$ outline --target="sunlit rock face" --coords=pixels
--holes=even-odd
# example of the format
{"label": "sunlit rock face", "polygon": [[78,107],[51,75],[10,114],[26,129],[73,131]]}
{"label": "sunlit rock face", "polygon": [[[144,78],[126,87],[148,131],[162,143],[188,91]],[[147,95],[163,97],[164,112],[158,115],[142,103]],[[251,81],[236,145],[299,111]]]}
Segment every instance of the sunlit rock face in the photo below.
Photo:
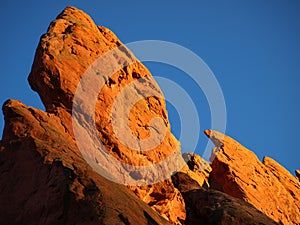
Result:
{"label": "sunlit rock face", "polygon": [[[148,171],[152,165],[166,160],[170,158],[184,162],[181,156],[179,143],[170,131],[170,125],[167,117],[166,104],[159,87],[146,67],[141,63],[134,56],[108,28],[97,26],[87,14],[73,7],[67,7],[49,26],[47,33],[43,35],[37,48],[35,57],[31,72],[28,79],[31,86],[40,96],[48,112],[60,118],[66,133],[74,139],[77,134],[77,145],[90,165],[97,164],[108,170],[103,173],[113,177],[112,180],[129,185],[136,195],[158,212],[166,219],[176,224],[185,219],[185,208],[183,199],[180,193],[173,185],[170,178],[177,166],[171,163],[162,164],[159,170]],[[110,157],[100,154],[94,146],[97,137],[99,137],[104,149],[108,152]],[[78,129],[74,129],[74,117],[79,124]],[[126,167],[126,173],[123,172],[124,165],[133,165],[132,169]],[[83,86],[80,94],[79,85]],[[139,184],[138,188],[135,184]]]}
{"label": "sunlit rock face", "polygon": [[245,224],[299,224],[299,179],[293,176],[275,161],[267,157],[261,163],[255,154],[224,134],[209,130],[205,132],[215,145],[212,155],[212,162],[207,162],[196,154],[186,153],[181,156],[180,144],[171,133],[164,97],[159,87],[148,70],[122,43],[113,32],[102,26],[97,26],[87,14],[73,7],[67,7],[50,25],[46,33],[41,37],[28,80],[33,90],[38,92],[47,112],[27,106],[17,100],[9,100],[4,103],[3,108],[5,126],[0,146],[0,224],[92,224],[123,224],[127,225],[172,224],[210,224],[214,225]]}
{"label": "sunlit rock face", "polygon": [[275,221],[285,224],[300,224],[300,184],[298,179],[292,175],[284,168],[275,161],[268,157],[264,157],[262,163],[253,152],[247,149],[231,138],[216,131],[206,130],[205,134],[213,141],[216,146],[214,150],[215,157],[212,163],[212,170],[210,180],[211,187],[228,194],[234,197],[242,199],[250,203]]}

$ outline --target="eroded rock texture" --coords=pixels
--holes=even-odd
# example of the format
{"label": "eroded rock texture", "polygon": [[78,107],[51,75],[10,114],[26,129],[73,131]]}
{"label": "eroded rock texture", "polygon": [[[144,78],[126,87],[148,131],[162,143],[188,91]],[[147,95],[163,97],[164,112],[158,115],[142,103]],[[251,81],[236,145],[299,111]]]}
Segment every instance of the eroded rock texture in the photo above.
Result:
{"label": "eroded rock texture", "polygon": [[214,150],[215,157],[212,163],[212,170],[210,180],[211,187],[237,198],[242,199],[250,203],[262,212],[274,220],[283,224],[300,224],[300,184],[298,179],[292,175],[284,168],[272,159],[266,156],[262,163],[253,152],[247,149],[231,138],[216,131],[206,130],[205,134],[213,141],[216,146]]}
{"label": "eroded rock texture", "polygon": [[5,117],[5,127],[1,143],[0,158],[0,224],[15,225],[41,224],[50,225],[55,224],[59,225],[82,224],[92,225],[99,224],[137,224],[169,224],[147,205],[136,197],[129,189],[122,185],[111,182],[96,173],[82,158],[71,136],[67,134],[65,128],[62,124],[60,118],[52,114],[26,106],[18,101],[10,100],[4,104],[3,109]]}
{"label": "eroded rock texture", "polygon": [[[188,152],[181,157],[180,144],[171,133],[166,108],[166,104],[160,89],[148,71],[108,28],[96,25],[88,15],[73,7],[67,7],[50,25],[46,33],[41,38],[28,80],[32,89],[38,93],[46,108],[46,112],[27,106],[16,100],[8,100],[3,106],[5,125],[0,147],[0,224],[59,224],[69,225],[86,224],[123,224],[127,225],[186,224],[261,224],[299,224],[299,179],[293,176],[275,161],[267,157],[261,163],[254,154],[229,137],[214,131],[206,131],[206,135],[216,144],[212,165],[197,155]],[[105,154],[98,151],[99,145],[107,151]],[[160,170],[154,170],[152,165],[159,165]],[[99,58],[107,60],[98,62]],[[91,79],[83,79],[91,75]]]}
{"label": "eroded rock texture", "polygon": [[186,225],[215,225],[219,224],[226,225],[255,225],[253,224],[262,225],[280,225],[269,218],[250,204],[242,200],[233,197],[221,192],[211,189],[207,190],[203,189],[196,189],[198,190],[193,190],[183,193],[184,198],[187,206],[187,218],[185,222]]}
{"label": "eroded rock texture", "polygon": [[[67,133],[73,137],[73,131],[71,115],[73,103],[73,98],[80,80],[90,66],[94,61],[114,48],[119,47],[119,51],[114,54],[114,58],[109,63],[122,68],[111,76],[105,75],[102,79],[107,79],[97,98],[95,109],[95,114],[89,117],[95,116],[95,122],[98,134],[107,151],[119,161],[132,165],[149,165],[153,163],[162,161],[175,151],[179,153],[179,143],[171,133],[164,99],[151,96],[143,96],[148,89],[160,91],[148,70],[138,61],[128,64],[134,57],[130,51],[124,47],[117,37],[107,28],[96,26],[92,19],[85,13],[72,7],[68,7],[51,23],[46,34],[42,36],[38,47],[32,69],[28,79],[32,89],[38,92],[48,112],[59,117]],[[133,91],[127,93],[126,99],[142,98],[131,108],[128,118],[123,122],[130,125],[130,132],[124,135],[131,134],[143,140],[151,135],[153,131],[149,123],[152,118],[160,118],[166,127],[166,133],[161,143],[151,151],[136,151],[127,146],[137,144],[132,142],[123,144],[115,133],[116,128],[122,131],[124,123],[116,123],[117,128],[113,127],[111,121],[123,116],[119,114],[114,114],[112,110],[113,104],[117,104],[116,108],[122,113],[122,108],[126,102],[115,102],[116,98],[124,88],[134,82]],[[169,179],[151,186],[131,187],[134,192],[142,199],[165,217],[175,223],[185,219],[185,208],[182,196]],[[144,174],[132,171],[133,176],[124,178],[124,183],[131,182],[126,179],[143,179]],[[89,120],[87,113],[82,123],[86,130],[92,130],[92,125]],[[82,101],[89,102],[91,99],[80,96]],[[110,162],[109,167],[113,171],[115,164]],[[83,111],[90,111],[90,108],[82,108]],[[95,157],[95,162],[102,161]],[[98,72],[94,71],[96,77]],[[166,189],[168,194],[165,194]]]}

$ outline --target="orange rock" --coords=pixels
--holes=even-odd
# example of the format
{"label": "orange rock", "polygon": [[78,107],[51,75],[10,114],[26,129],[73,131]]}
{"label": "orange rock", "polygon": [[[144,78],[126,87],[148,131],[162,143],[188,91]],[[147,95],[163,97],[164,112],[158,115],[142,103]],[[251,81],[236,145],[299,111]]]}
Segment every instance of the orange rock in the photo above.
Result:
{"label": "orange rock", "polygon": [[[108,28],[96,26],[91,18],[83,12],[73,7],[67,7],[50,25],[47,32],[41,38],[28,80],[31,86],[40,96],[47,112],[28,107],[18,101],[10,100],[4,103],[5,127],[0,145],[0,224],[143,224],[194,224],[200,221],[204,224],[208,223],[229,224],[233,221],[237,224],[242,221],[266,224],[273,222],[244,202],[230,197],[223,193],[202,189],[211,187],[248,202],[271,218],[284,224],[299,224],[299,181],[272,159],[266,157],[262,164],[254,154],[229,137],[214,131],[205,131],[217,147],[213,151],[216,156],[211,166],[200,157],[194,154],[185,154],[184,159],[189,162],[183,167],[184,160],[180,153],[180,144],[171,133],[166,108],[166,104],[160,89],[145,66],[137,60],[134,56]],[[221,217],[211,219],[212,214],[220,217],[220,213],[226,213]],[[186,208],[192,214],[186,219]],[[127,185],[127,187],[108,180],[109,179]],[[178,168],[182,168],[178,174],[173,174]],[[93,79],[84,79],[90,74]],[[150,169],[159,166],[159,170]]]}
{"label": "orange rock", "polygon": [[274,220],[283,224],[300,224],[300,185],[299,181],[280,165],[272,159],[267,157],[261,162],[253,152],[247,149],[231,138],[225,135],[215,131],[208,130],[204,132],[216,145],[214,152],[214,157],[212,164],[212,169],[210,181],[211,187],[226,193],[230,195],[244,200],[250,203],[262,212]]}
{"label": "orange rock", "polygon": [[187,163],[187,165],[183,167],[179,172],[187,174],[190,178],[194,180],[198,183],[200,187],[209,187],[209,184],[208,179],[211,171],[211,167],[209,163],[207,162],[197,154],[187,153],[183,153],[183,157]]}
{"label": "orange rock", "polygon": [[[93,117],[98,134],[105,148],[113,158],[105,163],[97,158],[98,150],[93,148],[89,141],[93,141],[95,139],[83,137],[82,145],[87,152],[85,156],[91,160],[90,165],[100,165],[111,170],[116,178],[127,184],[138,179],[143,185],[145,176],[152,176],[156,183],[155,177],[160,177],[165,173],[170,177],[177,162],[168,163],[159,172],[155,171],[149,175],[148,171],[133,170],[128,169],[128,175],[117,172],[121,169],[113,163],[114,158],[123,163],[140,167],[152,165],[163,161],[173,154],[179,161],[183,161],[180,154],[180,144],[171,133],[164,99],[160,97],[146,96],[150,89],[160,93],[160,89],[145,66],[137,61],[127,66],[127,62],[135,57],[110,30],[101,26],[96,26],[92,19],[82,11],[72,7],[67,7],[49,26],[47,33],[43,35],[37,48],[33,65],[28,79],[32,89],[38,92],[48,112],[59,117],[67,133],[74,139],[72,120],[72,114],[78,116],[78,120],[83,131],[90,134],[93,130]],[[154,209],[167,218],[174,224],[180,224],[185,218],[185,208],[182,196],[169,179],[149,186],[139,187],[130,187],[136,194]],[[83,115],[78,115],[72,111],[74,96],[80,81],[94,61],[116,47],[120,47],[110,62],[99,68],[105,70],[114,67],[122,67],[110,77],[103,75],[105,84],[99,93],[95,104],[89,103],[90,107],[86,106],[82,108]],[[159,123],[156,127],[165,127],[165,134],[162,139],[152,150],[146,151],[139,145],[139,141],[146,139],[156,132],[150,123],[153,118],[160,118]],[[123,102],[124,98],[119,101],[116,100],[120,93],[134,83],[133,89],[125,93],[127,99],[142,98],[131,107],[128,118],[123,121],[121,113],[126,113],[122,109],[127,104]],[[89,96],[79,96],[80,101],[84,103],[94,101]],[[133,140],[126,138],[124,144],[118,135],[133,136]],[[95,76],[102,78],[102,72],[95,72]],[[128,131],[124,130],[124,124],[129,126]],[[136,146],[139,150],[132,149],[130,145]],[[75,107],[81,107],[77,101]],[[91,82],[91,89],[95,88]],[[91,109],[95,105],[95,112]],[[116,113],[113,109],[120,110]],[[117,121],[113,126],[113,121]]]}
{"label": "orange rock", "polygon": [[66,133],[59,117],[25,105],[18,101],[10,100],[3,105],[3,110],[5,118],[5,127],[0,145],[0,220],[0,224],[42,224],[46,225],[61,224],[81,224],[85,225],[98,224],[133,224],[137,225],[146,224],[170,224],[140,200],[127,188],[122,185],[111,182],[96,173],[82,158],[71,136]]}

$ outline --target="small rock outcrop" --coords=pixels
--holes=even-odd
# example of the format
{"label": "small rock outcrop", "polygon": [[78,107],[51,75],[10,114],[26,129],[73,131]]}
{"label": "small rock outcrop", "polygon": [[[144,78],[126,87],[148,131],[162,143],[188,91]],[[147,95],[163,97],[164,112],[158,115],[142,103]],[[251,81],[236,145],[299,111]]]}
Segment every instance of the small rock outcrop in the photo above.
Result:
{"label": "small rock outcrop", "polygon": [[198,189],[194,190],[191,190],[183,193],[184,198],[187,206],[187,218],[184,225],[242,225],[280,225],[274,221],[258,210],[250,204],[240,199],[235,198],[224,193],[211,189]]}
{"label": "small rock outcrop", "polygon": [[188,153],[184,153],[183,156],[184,159],[187,163],[179,172],[187,174],[190,178],[194,180],[202,187],[209,187],[209,181],[208,181],[211,170],[211,168],[210,163],[206,161],[198,155],[196,154]]}
{"label": "small rock outcrop", "polygon": [[292,175],[284,168],[272,159],[266,156],[262,163],[253,152],[247,149],[231,138],[218,132],[206,129],[205,133],[213,142],[217,146],[214,150],[214,158],[211,166],[212,170],[210,177],[210,183],[212,188],[223,192],[232,196],[246,201],[271,218],[276,221],[286,225],[291,224],[300,224],[300,184],[298,179]]}
{"label": "small rock outcrop", "polygon": [[[199,178],[194,176],[190,176],[189,173],[179,172],[172,177],[173,184],[181,193],[183,195],[186,207],[186,216],[185,225],[238,225],[242,224],[247,225],[251,225],[255,224],[262,225],[280,224],[277,223],[250,204],[240,199],[231,196],[224,193],[204,186],[199,183]],[[203,164],[203,159],[201,164]]]}
{"label": "small rock outcrop", "polygon": [[300,178],[300,170],[295,170],[296,178],[297,176],[299,180]]}

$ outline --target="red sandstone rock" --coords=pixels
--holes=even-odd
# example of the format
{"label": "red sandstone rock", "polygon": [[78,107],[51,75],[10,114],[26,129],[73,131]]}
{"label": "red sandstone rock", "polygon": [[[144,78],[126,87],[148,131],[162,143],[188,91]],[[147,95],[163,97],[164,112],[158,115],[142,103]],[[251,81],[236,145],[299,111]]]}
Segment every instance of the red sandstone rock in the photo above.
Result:
{"label": "red sandstone rock", "polygon": [[300,185],[299,180],[294,177],[290,173],[271,158],[265,157],[261,163],[256,155],[231,138],[216,131],[206,130],[205,133],[216,145],[215,151],[215,157],[212,163],[212,170],[210,180],[211,187],[226,193],[230,195],[244,200],[250,203],[275,221],[285,224],[300,224]]}
{"label": "red sandstone rock", "polygon": [[[160,94],[160,90],[150,73],[141,63],[135,60],[133,64],[127,65],[130,60],[135,59],[134,55],[125,47],[111,31],[106,28],[96,26],[91,18],[83,12],[72,7],[67,7],[50,25],[46,34],[42,36],[37,50],[31,72],[28,79],[32,89],[38,92],[48,112],[59,117],[67,133],[74,139],[71,114],[79,117],[78,122],[83,128],[80,135],[83,139],[81,148],[89,150],[86,156],[91,160],[90,164],[96,164],[101,165],[115,176],[119,180],[128,184],[139,180],[141,184],[147,184],[143,187],[130,187],[138,196],[167,219],[177,224],[185,219],[185,210],[183,198],[180,193],[173,185],[170,179],[156,184],[149,187],[144,179],[149,175],[148,170],[142,171],[142,167],[137,170],[128,170],[128,174],[119,173],[120,169],[113,160],[104,162],[97,151],[89,141],[94,139],[85,138],[85,134],[93,131],[93,125],[92,120],[94,116],[98,134],[105,148],[117,161],[136,166],[147,166],[163,161],[173,154],[177,158],[182,161],[179,143],[171,133],[164,98],[160,97],[146,96],[148,92],[154,91]],[[93,102],[89,95],[85,96],[79,95],[79,103],[74,107],[81,107],[82,102],[88,103],[90,107],[86,106],[82,108],[83,114],[79,115],[72,110],[74,96],[81,79],[94,61],[116,47],[120,47],[110,61],[100,66],[100,72],[95,71],[95,76],[101,77],[103,72],[109,71],[110,67],[121,67],[121,69],[114,73],[110,78],[104,74],[105,83],[98,96],[95,103],[95,111],[92,110]],[[165,127],[165,134],[162,139],[152,150],[144,151],[138,142],[148,138],[157,131],[162,134],[160,127]],[[177,163],[171,162],[161,167],[161,172],[153,171],[150,175],[156,183],[155,177],[163,177],[164,172],[170,177]],[[129,115],[123,122],[118,120],[123,117],[124,99],[133,99],[142,98],[131,107]],[[135,82],[129,91],[125,93],[126,97],[117,102],[116,97],[130,85]],[[154,118],[160,118],[155,131],[149,121]],[[89,81],[92,85],[87,89],[97,90],[96,81]],[[127,143],[123,143],[118,135],[124,135]],[[142,149],[137,151],[132,149],[130,144]],[[119,111],[115,113],[113,109],[114,104]],[[124,131],[127,123],[129,124],[129,129]],[[114,128],[113,121],[117,121]],[[132,136],[132,140],[128,138]]]}
{"label": "red sandstone rock", "polygon": [[[194,154],[184,155],[187,165],[171,178],[155,183],[156,178],[161,178],[166,174],[170,176],[184,160],[181,156],[179,143],[171,133],[164,100],[160,90],[150,73],[118,39],[109,29],[100,26],[96,26],[90,17],[83,12],[73,7],[67,7],[50,25],[46,34],[42,36],[37,50],[31,72],[28,79],[32,89],[38,92],[45,106],[47,112],[28,107],[17,101],[11,100],[4,104],[5,127],[0,147],[0,224],[170,224],[234,224],[274,224],[271,220],[246,203],[216,191],[202,189],[211,187],[248,202],[271,218],[284,224],[299,224],[299,181],[272,159],[265,157],[262,164],[254,154],[229,137],[215,131],[205,131],[217,147],[214,150],[216,157],[211,166],[200,157]],[[160,165],[161,171],[136,169],[124,166],[126,173],[120,173],[116,161],[136,166]],[[104,154],[100,154],[93,144],[95,140],[93,122],[95,122],[96,132],[111,158]],[[129,186],[130,190],[122,185],[110,181],[106,178],[130,184],[135,180],[145,185],[151,177],[149,185]],[[91,66],[95,60],[113,50],[115,54],[107,61]],[[95,80],[84,80],[85,75],[90,73],[96,76]],[[131,106],[127,99],[140,99]],[[121,67],[110,76],[105,73]],[[79,131],[73,127],[74,122],[80,127]],[[96,98],[92,99],[93,95],[85,94],[96,92]],[[159,143],[152,150],[151,143]],[[83,87],[84,92],[78,92],[79,87]],[[96,89],[103,83],[102,90]],[[125,98],[118,98],[122,92]],[[158,134],[152,140],[153,132]],[[78,142],[78,132],[82,140]],[[167,160],[174,155],[175,160]],[[152,118],[161,118],[153,122]],[[148,147],[150,151],[141,151]],[[79,86],[83,83],[90,86]],[[128,125],[128,130],[122,129]],[[168,162],[161,165],[161,161]]]}
{"label": "red sandstone rock", "polygon": [[183,157],[187,163],[187,165],[182,168],[179,172],[187,174],[190,178],[194,180],[202,187],[209,187],[209,181],[208,181],[211,170],[211,165],[198,155],[189,153],[185,153],[184,152]]}
{"label": "red sandstone rock", "polygon": [[109,181],[98,174],[83,160],[71,136],[66,133],[59,117],[24,105],[20,101],[10,100],[4,104],[3,109],[5,120],[5,127],[0,147],[0,224],[14,225],[33,224],[56,225],[71,224],[75,225],[118,224],[170,224],[162,218],[124,186]]}

